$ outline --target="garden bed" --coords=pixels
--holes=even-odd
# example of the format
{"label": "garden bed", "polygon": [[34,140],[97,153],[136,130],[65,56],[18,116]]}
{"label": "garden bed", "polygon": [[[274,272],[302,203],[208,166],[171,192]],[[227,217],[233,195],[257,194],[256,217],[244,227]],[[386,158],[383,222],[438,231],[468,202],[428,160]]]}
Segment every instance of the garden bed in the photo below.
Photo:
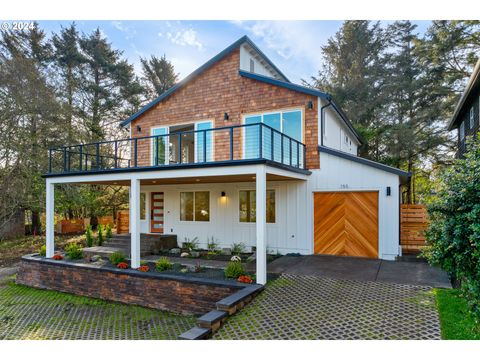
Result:
{"label": "garden bed", "polygon": [[146,263],[150,271],[144,272],[134,269],[120,269],[108,262],[103,260],[91,263],[87,263],[82,260],[55,260],[45,258],[37,254],[23,256],[17,278],[17,283],[34,287],[59,291],[125,303],[132,304],[184,314],[202,314],[214,309],[216,302],[250,285],[231,280],[224,280],[223,270],[213,269],[205,269],[201,272],[182,272],[183,267],[174,267],[163,272],[154,271],[154,263]]}

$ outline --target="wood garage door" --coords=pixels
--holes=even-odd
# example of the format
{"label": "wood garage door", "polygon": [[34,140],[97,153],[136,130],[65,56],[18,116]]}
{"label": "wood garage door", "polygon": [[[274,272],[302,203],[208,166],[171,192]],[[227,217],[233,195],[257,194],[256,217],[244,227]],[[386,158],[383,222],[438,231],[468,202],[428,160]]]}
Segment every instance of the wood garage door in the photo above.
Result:
{"label": "wood garage door", "polygon": [[322,192],[314,194],[314,252],[317,254],[324,254],[348,256],[354,256],[374,258],[378,258],[378,192]]}

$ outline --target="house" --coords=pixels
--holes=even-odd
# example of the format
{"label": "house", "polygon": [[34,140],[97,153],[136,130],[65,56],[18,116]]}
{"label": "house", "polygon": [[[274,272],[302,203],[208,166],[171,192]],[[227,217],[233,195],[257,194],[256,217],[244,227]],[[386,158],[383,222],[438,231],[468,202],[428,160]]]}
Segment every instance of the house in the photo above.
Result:
{"label": "house", "polygon": [[393,259],[400,254],[399,237],[400,186],[408,180],[409,173],[356,156],[362,139],[330,94],[292,83],[246,35],[232,44],[166,92],[121,123],[131,135],[126,139],[50,149],[49,173],[45,175],[47,184],[47,257],[54,253],[53,224],[54,185],[64,183],[87,183],[125,185],[130,187],[130,223],[132,268],[138,267],[140,260],[140,234],[176,234],[180,240],[197,237],[202,247],[206,247],[208,239],[213,237],[224,248],[240,242],[256,250],[257,283],[266,283],[266,252],[344,255],[386,259]]}
{"label": "house", "polygon": [[480,59],[476,65],[465,89],[455,109],[454,114],[448,126],[448,130],[458,129],[457,152],[457,156],[461,157],[466,150],[466,137],[469,136],[476,138],[477,134],[480,129],[479,112],[480,114]]}

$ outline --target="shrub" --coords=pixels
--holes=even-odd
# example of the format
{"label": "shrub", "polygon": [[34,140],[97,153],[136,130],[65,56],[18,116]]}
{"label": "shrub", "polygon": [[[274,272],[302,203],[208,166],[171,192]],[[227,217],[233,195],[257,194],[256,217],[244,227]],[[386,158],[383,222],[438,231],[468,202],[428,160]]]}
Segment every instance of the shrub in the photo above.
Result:
{"label": "shrub", "polygon": [[116,265],[118,267],[116,268],[124,269],[128,269],[128,264],[125,262],[121,262]]}
{"label": "shrub", "polygon": [[89,224],[86,229],[85,233],[86,239],[86,247],[92,247],[94,243],[94,239],[92,233],[92,228],[90,224]]}
{"label": "shrub", "polygon": [[114,265],[118,265],[118,264],[126,261],[126,258],[124,254],[120,252],[113,252],[109,257],[109,261]]}
{"label": "shrub", "polygon": [[112,228],[110,224],[108,224],[105,229],[105,238],[108,239],[112,238]]}
{"label": "shrub", "polygon": [[242,242],[238,243],[233,243],[232,246],[232,254],[235,255],[240,255],[240,254],[245,252],[246,247],[244,243]]}
{"label": "shrub", "polygon": [[169,270],[173,268],[173,265],[171,261],[166,257],[161,257],[156,261],[155,266],[158,272],[159,271],[164,271]]}
{"label": "shrub", "polygon": [[147,265],[141,265],[138,269],[139,271],[144,272],[148,272],[149,270],[149,266]]}
{"label": "shrub", "polygon": [[196,250],[198,247],[198,238],[196,237],[192,239],[185,237],[185,241],[182,244],[182,248],[188,251],[189,252]]}
{"label": "shrub", "polygon": [[63,258],[63,256],[59,254],[55,254],[52,258],[54,260],[62,260]]}
{"label": "shrub", "polygon": [[70,243],[72,244],[68,244],[65,249],[65,253],[68,258],[72,260],[79,259],[83,258],[83,250],[81,247],[74,243]]}
{"label": "shrub", "polygon": [[242,263],[237,261],[230,261],[224,271],[225,277],[230,278],[236,279],[245,274],[245,269]]}
{"label": "shrub", "polygon": [[46,246],[44,245],[42,245],[39,251],[39,255],[45,257],[46,255]]}
{"label": "shrub", "polygon": [[253,283],[253,279],[248,275],[242,275],[238,277],[237,281],[244,283],[248,283],[249,284]]}
{"label": "shrub", "polygon": [[104,238],[103,227],[100,223],[97,228],[97,244],[98,246],[102,246],[104,241]]}
{"label": "shrub", "polygon": [[207,248],[209,253],[216,253],[218,250],[218,244],[215,240],[213,236],[211,238],[207,238]]}
{"label": "shrub", "polygon": [[436,193],[429,208],[430,226],[427,232],[427,242],[428,246],[424,254],[430,263],[441,266],[452,277],[460,282],[462,292],[469,305],[474,316],[480,321],[480,268],[480,141],[467,140],[467,151],[464,159],[455,159],[453,165],[440,174],[440,182],[436,189]]}

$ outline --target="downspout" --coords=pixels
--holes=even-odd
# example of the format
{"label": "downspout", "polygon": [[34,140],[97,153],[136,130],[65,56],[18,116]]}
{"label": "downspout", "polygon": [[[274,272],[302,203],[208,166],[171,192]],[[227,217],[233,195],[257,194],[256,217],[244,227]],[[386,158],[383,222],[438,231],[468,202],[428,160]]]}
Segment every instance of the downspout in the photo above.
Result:
{"label": "downspout", "polygon": [[320,108],[320,114],[321,120],[320,118],[321,130],[321,146],[323,146],[324,130],[325,121],[324,116],[324,109],[332,105],[332,99],[330,95],[329,94],[327,98],[328,102],[328,103]]}

